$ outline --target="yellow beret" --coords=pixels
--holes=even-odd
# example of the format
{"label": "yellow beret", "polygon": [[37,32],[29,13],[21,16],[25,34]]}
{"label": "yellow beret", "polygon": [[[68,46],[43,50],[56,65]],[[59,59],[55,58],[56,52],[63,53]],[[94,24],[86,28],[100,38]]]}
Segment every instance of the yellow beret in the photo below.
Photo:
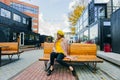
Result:
{"label": "yellow beret", "polygon": [[64,36],[64,32],[62,30],[58,30],[57,33],[58,34]]}

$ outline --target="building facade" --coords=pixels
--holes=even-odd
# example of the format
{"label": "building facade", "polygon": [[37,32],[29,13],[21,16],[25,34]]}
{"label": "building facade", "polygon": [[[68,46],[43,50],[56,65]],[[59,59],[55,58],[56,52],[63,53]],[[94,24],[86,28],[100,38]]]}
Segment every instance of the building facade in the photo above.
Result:
{"label": "building facade", "polygon": [[39,34],[32,32],[32,28],[31,30],[32,24],[32,18],[30,16],[26,15],[19,11],[1,2],[0,3],[0,33],[1,39],[0,37],[0,42],[16,42],[19,36],[20,38],[20,43],[21,47],[23,45],[32,44],[30,45],[37,43],[35,42],[39,41]]}
{"label": "building facade", "polygon": [[112,13],[111,12],[110,10],[113,9],[113,11],[115,11],[120,7],[118,6],[108,6],[108,4],[112,3],[108,1],[107,3],[99,3],[95,1],[97,0],[92,0],[85,9],[82,14],[76,26],[76,35],[81,42],[88,42],[90,41],[95,43],[98,44],[99,48],[100,46],[100,50],[104,50],[104,45],[106,44],[110,44],[110,45],[112,44],[111,39],[112,41],[111,36],[111,22],[110,18]]}
{"label": "building facade", "polygon": [[39,27],[39,7],[34,5],[30,4],[17,0],[2,0],[0,1],[8,5],[21,12],[22,12],[27,15],[31,17],[32,17],[32,31],[36,33],[38,33]]}

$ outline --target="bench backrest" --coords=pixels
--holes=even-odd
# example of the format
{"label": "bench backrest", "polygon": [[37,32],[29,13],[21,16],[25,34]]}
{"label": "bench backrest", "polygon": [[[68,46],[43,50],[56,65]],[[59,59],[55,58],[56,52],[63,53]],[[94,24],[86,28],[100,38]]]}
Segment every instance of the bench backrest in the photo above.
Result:
{"label": "bench backrest", "polygon": [[18,42],[0,42],[0,46],[5,46],[7,47],[3,47],[2,50],[3,51],[18,51],[19,49]]}
{"label": "bench backrest", "polygon": [[96,55],[97,49],[96,44],[82,44],[78,43],[74,43],[70,45],[70,55]]}
{"label": "bench backrest", "polygon": [[44,54],[50,54],[51,53],[53,49],[54,43],[49,43],[45,42],[44,45]]}
{"label": "bench backrest", "polygon": [[[50,54],[52,52],[54,45],[54,43],[49,43],[45,42],[44,45],[44,54]],[[69,45],[68,47],[68,54],[69,52]]]}
{"label": "bench backrest", "polygon": [[[74,43],[70,44],[68,51],[69,49],[68,53],[69,51],[69,55],[96,55],[97,49],[96,44],[83,44],[77,43]],[[44,54],[50,54],[52,51],[54,44],[55,43],[44,43]]]}

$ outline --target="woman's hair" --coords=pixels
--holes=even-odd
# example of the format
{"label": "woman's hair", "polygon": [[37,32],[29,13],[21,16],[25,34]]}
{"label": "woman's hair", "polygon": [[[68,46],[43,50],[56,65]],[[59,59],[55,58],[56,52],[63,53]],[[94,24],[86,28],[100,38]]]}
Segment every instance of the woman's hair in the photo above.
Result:
{"label": "woman's hair", "polygon": [[58,34],[63,38],[64,36],[64,32],[62,30],[58,30],[57,33]]}
{"label": "woman's hair", "polygon": [[63,38],[64,38],[64,35],[59,35]]}

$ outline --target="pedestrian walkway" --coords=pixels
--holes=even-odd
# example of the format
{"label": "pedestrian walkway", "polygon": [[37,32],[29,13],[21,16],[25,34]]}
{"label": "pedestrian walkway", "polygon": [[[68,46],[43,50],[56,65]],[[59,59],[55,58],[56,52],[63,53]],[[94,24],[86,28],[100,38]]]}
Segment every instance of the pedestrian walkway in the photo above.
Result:
{"label": "pedestrian walkway", "polygon": [[[77,78],[74,77],[68,69],[58,64],[55,65],[55,69],[53,73],[51,74],[53,75],[47,76],[46,77],[46,72],[44,70],[44,62],[42,61],[38,61],[38,60],[42,55],[43,57],[43,50],[31,50],[33,51],[28,51],[23,53],[21,56],[20,60],[13,62],[4,66],[0,67],[0,80],[77,80]],[[97,65],[97,69],[96,73],[91,72],[89,68],[85,64],[81,63],[73,64],[73,65],[75,68],[77,75],[78,79],[79,80],[120,80],[120,75],[119,77],[120,71],[120,70],[119,66],[116,65],[106,61],[102,62],[104,63],[100,63]],[[15,59],[15,56],[14,57]]]}
{"label": "pedestrian walkway", "polygon": [[[105,63],[101,64],[97,65],[99,66],[101,71],[110,76],[115,80],[120,80],[120,75],[119,77],[120,71],[120,54],[111,52],[98,51],[97,54],[97,56],[103,58],[105,60],[108,60],[103,62]],[[109,62],[108,63],[108,61],[109,61]]]}
{"label": "pedestrian walkway", "polygon": [[96,73],[92,73],[88,68],[87,66],[83,65],[77,66],[75,67],[76,69],[79,80],[120,80],[120,75],[119,77],[120,72],[120,68],[117,66],[113,64],[106,61],[102,62],[104,63],[98,63],[97,68],[97,69]]}
{"label": "pedestrian walkway", "polygon": [[[41,55],[42,57],[43,50],[34,50],[30,51],[27,51],[22,53],[20,57],[20,59],[8,64],[1,67],[0,68],[0,80],[7,80],[18,73],[25,69],[25,68],[29,66],[35,62],[39,60],[38,59]],[[8,59],[8,56],[2,56],[2,59],[6,59],[4,60]],[[16,59],[17,57],[15,54],[12,59]]]}
{"label": "pedestrian walkway", "polygon": [[31,66],[27,68],[22,72],[16,76],[10,79],[11,80],[75,80],[75,79],[74,75],[73,77],[71,73],[67,68],[60,65],[56,64],[54,68],[55,69],[54,72],[55,73],[53,73],[49,76],[45,75],[48,74],[44,71],[45,67],[44,69],[44,65],[43,61],[39,62],[41,61],[38,61],[36,62]]}
{"label": "pedestrian walkway", "polygon": [[115,64],[120,66],[120,54],[111,52],[98,51],[97,54],[97,56],[109,61]]}

